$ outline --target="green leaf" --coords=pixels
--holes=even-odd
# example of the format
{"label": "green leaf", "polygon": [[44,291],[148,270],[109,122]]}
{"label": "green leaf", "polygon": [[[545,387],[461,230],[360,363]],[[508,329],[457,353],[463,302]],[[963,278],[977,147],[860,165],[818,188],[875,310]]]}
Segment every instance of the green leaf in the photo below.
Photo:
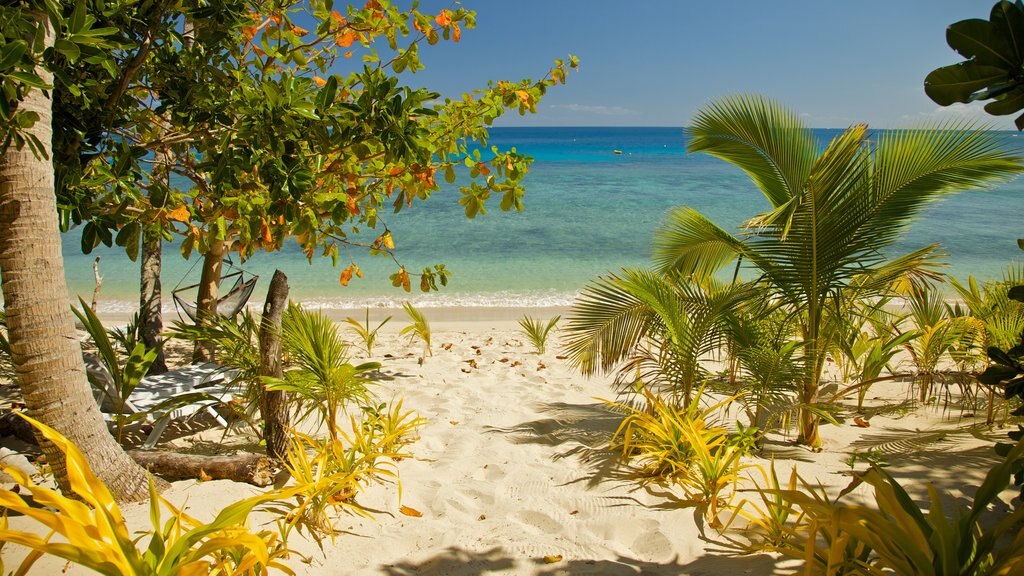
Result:
{"label": "green leaf", "polygon": [[73,63],[77,61],[81,54],[81,50],[77,44],[65,39],[57,39],[54,44],[54,48],[60,53],[66,57],[69,61]]}
{"label": "green leaf", "polygon": [[946,106],[959,102],[964,103],[971,101],[971,96],[976,92],[998,83],[1006,81],[1009,77],[1006,70],[998,67],[984,65],[971,61],[960,63],[935,69],[926,76],[925,83],[925,91],[928,96],[939,105]]}
{"label": "green leaf", "polygon": [[1014,369],[1006,366],[998,365],[991,365],[983,373],[978,376],[978,381],[983,384],[993,386],[1014,377],[1018,372]]}
{"label": "green leaf", "polygon": [[1014,286],[1009,289],[1008,293],[1008,297],[1013,300],[1020,302],[1024,302],[1024,286]]}
{"label": "green leaf", "polygon": [[947,29],[946,37],[948,45],[966,58],[971,59],[980,64],[1000,67],[1005,69],[1014,67],[1015,54],[1006,39],[995,33],[993,25],[988,21],[980,19],[968,19],[951,24]]}
{"label": "green leaf", "polygon": [[24,84],[30,87],[47,90],[52,88],[52,86],[44,82],[40,77],[33,73],[23,71],[9,72],[7,76]]}
{"label": "green leaf", "polygon": [[6,71],[19,62],[26,51],[28,46],[27,42],[22,40],[18,40],[7,44],[0,50],[0,72]]}

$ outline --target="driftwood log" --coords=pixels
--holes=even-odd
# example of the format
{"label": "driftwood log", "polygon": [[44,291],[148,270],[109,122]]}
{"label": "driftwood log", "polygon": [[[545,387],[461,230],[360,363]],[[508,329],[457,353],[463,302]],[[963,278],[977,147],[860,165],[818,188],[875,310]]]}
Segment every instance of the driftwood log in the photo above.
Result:
{"label": "driftwood log", "polygon": [[265,456],[257,454],[240,454],[220,456],[211,456],[158,451],[150,451],[132,450],[127,453],[138,463],[152,473],[169,480],[192,479],[214,480],[225,479],[240,482],[246,482],[263,488],[274,483],[274,469],[272,461]]}

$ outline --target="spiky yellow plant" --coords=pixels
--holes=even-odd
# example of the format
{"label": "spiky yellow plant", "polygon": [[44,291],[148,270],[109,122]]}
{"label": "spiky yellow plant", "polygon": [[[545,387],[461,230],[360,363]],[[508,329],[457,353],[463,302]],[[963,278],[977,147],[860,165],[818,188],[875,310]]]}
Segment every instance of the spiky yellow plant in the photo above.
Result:
{"label": "spiky yellow plant", "polygon": [[[290,552],[283,544],[279,534],[269,531],[252,532],[246,525],[247,516],[258,506],[292,496],[300,487],[277,490],[242,500],[224,508],[210,523],[204,523],[188,515],[161,497],[150,482],[150,514],[152,528],[136,539],[131,538],[120,510],[108,489],[95,475],[77,447],[51,428],[28,417],[22,416],[65,454],[69,481],[77,500],[35,483],[22,471],[5,465],[4,470],[31,494],[31,503],[22,495],[10,490],[0,489],[0,507],[32,519],[50,532],[45,536],[9,527],[5,515],[0,523],[0,541],[22,545],[32,550],[19,567],[17,574],[25,574],[42,555],[54,555],[102,574],[117,576],[128,574],[151,576],[202,574],[243,575],[267,574],[269,569],[293,573],[282,561]],[[161,519],[161,505],[169,509],[172,515],[165,523]],[[141,551],[137,546],[137,542],[148,537],[148,545]],[[62,536],[67,542],[52,541],[54,535]]]}

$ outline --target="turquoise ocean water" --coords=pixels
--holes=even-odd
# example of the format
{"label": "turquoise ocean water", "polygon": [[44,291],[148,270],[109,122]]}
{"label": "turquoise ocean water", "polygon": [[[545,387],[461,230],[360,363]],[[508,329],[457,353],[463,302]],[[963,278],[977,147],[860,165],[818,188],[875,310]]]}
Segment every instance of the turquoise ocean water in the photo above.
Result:
{"label": "turquoise ocean water", "polygon": [[[252,302],[262,302],[267,282],[276,267],[289,275],[292,297],[310,305],[337,308],[396,306],[408,298],[419,306],[556,306],[569,304],[580,288],[597,275],[648,262],[652,233],[668,208],[683,204],[695,207],[728,230],[765,209],[768,204],[741,170],[706,155],[686,155],[683,130],[675,128],[494,128],[490,144],[514,148],[536,159],[526,180],[525,212],[502,213],[493,197],[487,214],[469,221],[458,203],[459,192],[447,186],[428,200],[384,219],[395,234],[398,258],[412,271],[443,262],[453,273],[449,286],[438,293],[409,295],[390,285],[387,276],[395,270],[393,262],[354,250],[343,254],[337,269],[324,257],[309,264],[296,245],[288,244],[282,252],[258,254],[241,266],[262,278]],[[949,272],[957,276],[997,277],[1022,254],[1016,247],[1015,238],[1024,237],[1024,178],[991,191],[962,193],[933,204],[893,250],[894,254],[939,241],[948,255]],[[93,291],[92,260],[101,255],[101,310],[130,311],[138,304],[138,267],[119,249],[98,248],[92,255],[82,255],[78,231],[70,231],[62,240],[70,291],[88,299]],[[167,302],[172,288],[197,281],[200,270],[169,245],[164,256],[163,281]],[[360,265],[367,277],[342,288],[337,277],[350,256]],[[835,130],[816,130],[823,142],[839,133]],[[1006,134],[1014,142],[1016,133]]]}

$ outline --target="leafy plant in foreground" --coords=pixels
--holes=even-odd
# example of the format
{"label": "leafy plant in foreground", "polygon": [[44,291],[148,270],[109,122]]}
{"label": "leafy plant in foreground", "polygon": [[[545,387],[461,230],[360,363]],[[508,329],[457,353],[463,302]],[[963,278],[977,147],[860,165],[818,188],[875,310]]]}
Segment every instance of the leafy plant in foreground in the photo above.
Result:
{"label": "leafy plant in foreground", "polygon": [[[289,498],[302,488],[293,487],[254,496],[227,506],[210,523],[202,523],[164,500],[150,481],[150,518],[153,526],[139,537],[131,537],[119,507],[108,490],[92,471],[78,448],[54,430],[30,418],[22,416],[65,454],[69,480],[77,500],[36,484],[24,472],[12,467],[3,467],[20,486],[30,492],[31,499],[8,489],[0,489],[0,505],[8,511],[21,514],[38,522],[50,530],[46,538],[34,533],[10,528],[6,512],[0,519],[0,541],[18,544],[33,550],[21,564],[17,573],[24,574],[44,554],[54,555],[99,573],[111,576],[133,575],[148,576],[179,574],[203,574],[246,575],[265,574],[270,569],[293,573],[282,561],[289,553],[278,533],[265,530],[253,533],[246,525],[247,516],[256,508],[273,501]],[[161,518],[161,506],[168,508],[172,514],[165,523]],[[142,538],[149,538],[141,550],[137,545]],[[51,541],[57,534],[67,542]]]}
{"label": "leafy plant in foreground", "polygon": [[365,320],[363,324],[354,318],[350,317],[346,318],[345,322],[349,325],[349,330],[355,333],[362,341],[368,356],[372,356],[372,350],[377,338],[378,333],[383,326],[392,319],[392,316],[388,316],[375,327],[371,330],[369,319],[369,309],[365,309]]}
{"label": "leafy plant in foreground", "polygon": [[338,441],[339,432],[337,420],[342,408],[352,403],[365,403],[371,398],[367,386],[372,381],[363,375],[381,367],[380,363],[372,362],[355,365],[349,363],[348,346],[343,340],[335,323],[321,313],[307,311],[292,303],[282,318],[282,346],[289,359],[289,367],[282,378],[264,377],[266,388],[287,391],[294,397],[300,420],[310,413],[318,413],[332,440]]}
{"label": "leafy plant in foreground", "polygon": [[283,534],[295,528],[304,529],[322,546],[322,536],[327,535],[333,537],[337,533],[333,525],[332,514],[342,511],[348,511],[370,518],[370,512],[354,501],[359,492],[369,482],[386,478],[397,478],[397,472],[392,465],[381,460],[397,461],[408,455],[402,449],[414,440],[415,430],[425,422],[412,411],[403,411],[401,399],[389,405],[364,410],[361,422],[351,417],[349,431],[340,431],[337,439],[318,439],[294,431],[283,465],[295,481],[304,488],[295,496],[296,506],[281,504],[277,509],[284,519]]}
{"label": "leafy plant in foreground", "polygon": [[844,494],[863,482],[873,487],[876,507],[854,504],[842,504],[798,490],[777,491],[789,504],[802,512],[801,526],[788,529],[789,535],[779,552],[805,562],[806,574],[855,574],[872,575],[893,573],[903,576],[926,575],[933,576],[956,575],[968,576],[1017,574],[1024,570],[1024,532],[1017,527],[1024,518],[1024,507],[1002,515],[990,523],[981,520],[1008,484],[1015,462],[1024,456],[1024,441],[1011,448],[1007,458],[992,468],[976,492],[971,507],[956,510],[947,517],[938,490],[928,485],[930,508],[926,513],[918,506],[897,481],[880,468],[874,467],[856,478]]}
{"label": "leafy plant in foreground", "polygon": [[103,325],[96,313],[80,297],[81,309],[71,308],[85,328],[96,346],[101,361],[111,379],[109,386],[104,377],[96,377],[90,373],[90,383],[107,397],[114,407],[114,419],[116,426],[116,438],[121,442],[124,426],[133,420],[144,418],[145,414],[126,415],[125,405],[132,393],[146,375],[151,364],[156,360],[158,349],[147,349],[141,341],[137,341],[129,351],[123,367],[113,341],[112,334]]}
{"label": "leafy plant in foreground", "polygon": [[747,454],[742,443],[733,442],[725,428],[712,421],[712,414],[721,407],[733,401],[735,396],[703,409],[700,403],[702,389],[697,392],[693,401],[685,408],[676,408],[644,388],[640,390],[647,402],[645,409],[638,409],[628,404],[609,402],[611,408],[627,413],[612,439],[611,447],[622,455],[623,460],[636,464],[643,475],[656,481],[668,481],[677,485],[694,501],[706,507],[705,515],[713,527],[718,527],[718,508],[731,500],[721,495],[727,488],[734,487],[738,480],[738,472],[744,468],[739,460]]}
{"label": "leafy plant in foreground", "polygon": [[555,327],[560,319],[557,315],[549,320],[547,324],[528,315],[524,315],[518,322],[521,328],[520,332],[527,338],[534,347],[538,354],[544,354],[548,335]]}

